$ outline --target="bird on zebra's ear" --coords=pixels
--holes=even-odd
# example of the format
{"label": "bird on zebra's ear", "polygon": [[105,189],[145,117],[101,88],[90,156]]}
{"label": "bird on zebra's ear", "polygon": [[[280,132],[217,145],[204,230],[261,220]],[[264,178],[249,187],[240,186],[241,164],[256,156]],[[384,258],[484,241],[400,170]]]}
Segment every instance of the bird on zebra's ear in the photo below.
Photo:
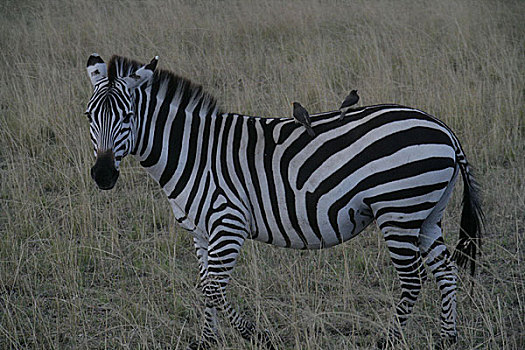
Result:
{"label": "bird on zebra's ear", "polygon": [[352,90],[346,97],[339,108],[341,112],[339,119],[340,120],[342,120],[350,108],[352,106],[356,104],[359,100],[359,94],[358,96],[357,90]]}
{"label": "bird on zebra's ear", "polygon": [[296,123],[299,123],[303,125],[306,129],[308,133],[311,137],[315,137],[315,133],[311,125],[310,117],[308,112],[301,104],[297,102],[293,102],[292,104],[293,108],[293,119],[294,117]]}

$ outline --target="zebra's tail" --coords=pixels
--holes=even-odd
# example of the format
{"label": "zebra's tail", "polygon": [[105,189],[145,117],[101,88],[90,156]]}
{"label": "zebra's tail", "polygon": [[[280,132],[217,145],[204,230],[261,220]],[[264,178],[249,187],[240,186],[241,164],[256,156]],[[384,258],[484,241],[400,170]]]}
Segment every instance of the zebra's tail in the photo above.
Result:
{"label": "zebra's tail", "polygon": [[476,257],[480,254],[479,250],[481,246],[481,233],[484,216],[482,212],[479,186],[473,176],[469,165],[462,151],[458,152],[458,161],[464,183],[463,200],[462,202],[463,206],[460,225],[459,240],[454,253],[453,258],[459,266],[466,268],[470,261],[470,273],[474,276],[476,263]]}

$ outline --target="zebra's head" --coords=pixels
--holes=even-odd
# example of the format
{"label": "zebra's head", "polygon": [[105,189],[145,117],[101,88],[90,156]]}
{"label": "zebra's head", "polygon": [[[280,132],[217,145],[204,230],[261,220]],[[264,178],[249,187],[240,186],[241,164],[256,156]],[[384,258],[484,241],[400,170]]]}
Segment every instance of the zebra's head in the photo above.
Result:
{"label": "zebra's head", "polygon": [[91,170],[91,175],[100,189],[108,190],[113,188],[119,176],[119,166],[122,159],[131,152],[134,146],[136,125],[135,114],[135,90],[144,83],[151,79],[157,64],[158,57],[154,58],[150,63],[137,69],[124,69],[118,66],[118,62],[110,61],[109,76],[107,66],[98,54],[92,54],[89,58],[87,64],[87,71],[94,89],[93,94],[88,103],[86,111],[90,124],[90,133],[96,159],[95,163]]}

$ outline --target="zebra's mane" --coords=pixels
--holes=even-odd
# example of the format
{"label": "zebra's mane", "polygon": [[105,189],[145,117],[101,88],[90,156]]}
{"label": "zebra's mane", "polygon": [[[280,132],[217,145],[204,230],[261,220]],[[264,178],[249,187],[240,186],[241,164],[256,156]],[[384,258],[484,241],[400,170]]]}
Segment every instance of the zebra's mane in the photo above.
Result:
{"label": "zebra's mane", "polygon": [[[184,96],[192,96],[192,100],[201,100],[204,108],[208,111],[213,110],[217,108],[217,101],[212,95],[204,91],[201,85],[196,84],[188,79],[175,74],[171,71],[160,69],[156,69],[152,79],[152,84],[158,84],[162,86],[166,85],[168,95],[172,92],[177,91]],[[125,77],[132,74],[144,65],[144,64],[137,61],[120,56],[114,54],[111,58],[108,64],[108,78],[111,83],[116,77]],[[217,113],[223,113],[219,109]]]}

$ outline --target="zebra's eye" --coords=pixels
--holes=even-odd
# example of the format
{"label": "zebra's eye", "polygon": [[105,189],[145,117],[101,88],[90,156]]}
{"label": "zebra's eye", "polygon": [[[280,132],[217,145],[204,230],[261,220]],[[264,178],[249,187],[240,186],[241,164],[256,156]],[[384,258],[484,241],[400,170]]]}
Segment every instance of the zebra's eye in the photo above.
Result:
{"label": "zebra's eye", "polygon": [[123,121],[123,123],[129,123],[131,118],[133,115],[133,113],[128,113],[124,116]]}
{"label": "zebra's eye", "polygon": [[87,111],[83,114],[85,114],[91,124],[92,119],[91,114],[91,113]]}

